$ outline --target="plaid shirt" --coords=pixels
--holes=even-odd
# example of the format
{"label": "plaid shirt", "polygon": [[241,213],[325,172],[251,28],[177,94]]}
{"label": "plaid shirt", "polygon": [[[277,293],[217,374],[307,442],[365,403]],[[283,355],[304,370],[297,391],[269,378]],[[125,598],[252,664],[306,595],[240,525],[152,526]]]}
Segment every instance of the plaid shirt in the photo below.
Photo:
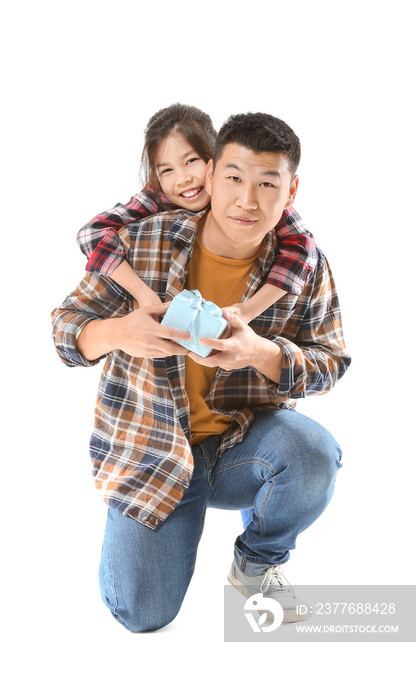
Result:
{"label": "plaid shirt", "polygon": [[[107,356],[100,381],[90,448],[96,485],[109,506],[153,529],[169,515],[181,499],[189,483],[194,468],[190,442],[189,405],[184,383],[185,363],[183,355],[151,360],[136,358],[115,350]],[[323,254],[317,249],[318,261],[313,274],[299,296],[286,295],[250,324],[254,331],[279,345],[284,353],[280,384],[275,384],[251,366],[231,372],[218,368],[206,401],[209,409],[234,417],[235,423],[223,434],[218,454],[241,441],[254,418],[263,411],[278,408],[294,408],[297,398],[329,391],[349,367],[350,359],[344,345],[338,299],[330,270]],[[205,211],[191,217],[188,212],[181,210],[154,216],[120,230],[120,237],[128,261],[141,277],[163,300],[168,301],[184,288],[188,264],[193,248],[198,222]],[[133,298],[108,277],[87,273],[77,288],[53,313],[55,345],[61,358],[68,366],[90,366],[99,361],[88,362],[77,351],[76,340],[84,325],[93,319],[119,317],[133,310]],[[265,245],[253,264],[243,300],[253,295],[266,279],[274,262],[276,239],[272,231],[266,235]]]}
{"label": "plaid shirt", "polygon": [[[145,188],[142,192],[132,197],[126,205],[118,204],[113,208],[96,216],[77,233],[77,241],[82,251],[88,258],[86,270],[109,276],[125,257],[125,251],[117,234],[119,229],[150,215],[160,212],[160,208],[151,190]],[[278,287],[290,294],[299,295],[310,276],[317,262],[317,254],[313,236],[305,227],[300,217],[292,206],[284,211],[282,217],[275,230],[279,244],[279,252],[275,263],[272,267],[266,282]],[[160,198],[165,209],[171,209],[175,207],[162,192]]]}

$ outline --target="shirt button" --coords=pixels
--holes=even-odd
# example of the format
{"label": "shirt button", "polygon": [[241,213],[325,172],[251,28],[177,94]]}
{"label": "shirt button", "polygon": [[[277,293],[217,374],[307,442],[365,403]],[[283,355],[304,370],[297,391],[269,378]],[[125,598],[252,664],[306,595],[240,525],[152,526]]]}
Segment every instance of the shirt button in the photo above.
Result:
{"label": "shirt button", "polygon": [[187,484],[186,480],[182,480],[181,483],[183,485],[187,485]]}
{"label": "shirt button", "polygon": [[179,282],[182,283],[184,282],[184,278],[183,277],[179,277]]}

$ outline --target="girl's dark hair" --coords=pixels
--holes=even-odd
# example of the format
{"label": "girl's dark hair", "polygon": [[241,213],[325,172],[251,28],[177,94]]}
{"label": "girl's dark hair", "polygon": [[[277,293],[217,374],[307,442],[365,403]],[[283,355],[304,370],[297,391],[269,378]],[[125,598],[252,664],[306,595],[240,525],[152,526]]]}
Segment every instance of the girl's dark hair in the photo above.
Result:
{"label": "girl's dark hair", "polygon": [[214,166],[221,157],[227,144],[236,143],[256,153],[264,152],[283,153],[288,159],[290,166],[292,177],[296,174],[301,155],[301,148],[299,139],[293,130],[281,119],[265,113],[245,113],[231,116],[223,125],[218,133],[213,158]]}
{"label": "girl's dark hair", "polygon": [[195,107],[177,103],[160,110],[151,117],[145,129],[145,140],[141,163],[143,175],[145,183],[149,183],[153,190],[156,198],[161,209],[165,208],[160,199],[161,190],[156,171],[156,155],[161,142],[172,133],[178,133],[182,135],[199,156],[206,163],[212,158],[216,135],[210,116]]}

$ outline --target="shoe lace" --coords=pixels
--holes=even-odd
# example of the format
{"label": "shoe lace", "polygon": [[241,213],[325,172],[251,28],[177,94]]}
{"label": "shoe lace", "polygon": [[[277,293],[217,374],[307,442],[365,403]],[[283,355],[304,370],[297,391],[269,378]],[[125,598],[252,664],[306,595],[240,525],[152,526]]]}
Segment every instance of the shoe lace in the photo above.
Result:
{"label": "shoe lace", "polygon": [[260,588],[261,592],[273,590],[277,590],[286,591],[290,593],[295,597],[294,591],[291,585],[282,572],[278,565],[268,568],[264,575],[262,583]]}

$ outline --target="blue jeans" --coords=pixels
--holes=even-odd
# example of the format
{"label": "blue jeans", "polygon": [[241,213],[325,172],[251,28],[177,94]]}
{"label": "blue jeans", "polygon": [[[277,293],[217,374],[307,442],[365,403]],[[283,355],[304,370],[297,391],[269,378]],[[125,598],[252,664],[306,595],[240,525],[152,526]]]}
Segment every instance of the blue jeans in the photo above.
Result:
{"label": "blue jeans", "polygon": [[246,528],[234,541],[234,554],[238,567],[249,575],[258,575],[266,571],[270,566],[286,562],[295,546],[297,535],[311,525],[325,509],[332,495],[341,457],[340,448],[330,433],[316,422],[290,409],[266,411],[256,418],[242,442],[225,451],[219,458],[215,455],[222,436],[212,436],[194,447],[194,472],[189,486],[181,502],[155,531],[109,507],[100,566],[100,587],[103,600],[115,618],[128,629],[135,632],[158,629],[172,621],[178,613],[193,574],[198,544],[203,530],[206,507],[235,510],[253,509]]}

